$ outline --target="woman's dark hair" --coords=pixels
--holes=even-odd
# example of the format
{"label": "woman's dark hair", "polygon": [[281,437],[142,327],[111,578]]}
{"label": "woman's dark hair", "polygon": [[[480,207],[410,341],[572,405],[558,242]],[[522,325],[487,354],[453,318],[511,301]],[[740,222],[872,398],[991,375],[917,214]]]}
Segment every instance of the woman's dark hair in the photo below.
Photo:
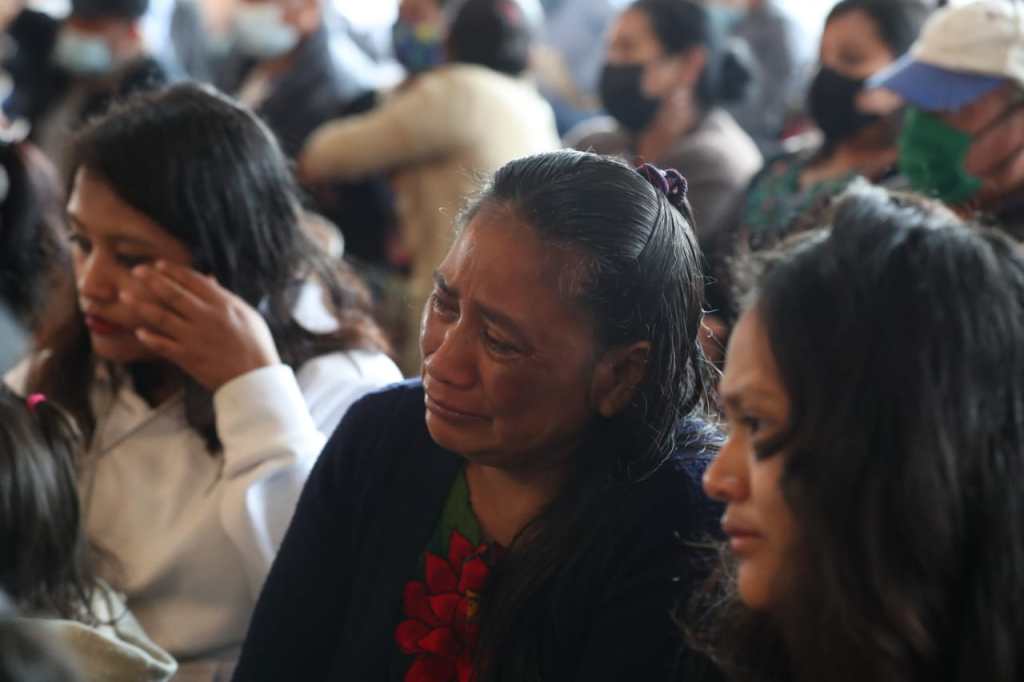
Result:
{"label": "woman's dark hair", "polygon": [[36,331],[44,321],[46,304],[61,285],[68,261],[65,238],[63,192],[56,170],[35,147],[27,143],[0,143],[0,303],[6,306],[21,324]]}
{"label": "woman's dark hair", "polygon": [[[284,362],[296,368],[317,355],[354,348],[385,350],[388,344],[370,315],[366,292],[341,263],[330,259],[303,230],[297,191],[287,163],[272,134],[250,111],[210,89],[189,83],[129,98],[83,130],[75,140],[72,169],[87,169],[104,179],[122,200],[148,217],[189,248],[195,269],[208,274],[263,314]],[[50,352],[42,357],[29,382],[32,390],[44,392],[71,410],[90,441],[97,423],[88,399],[96,364],[80,311],[71,306],[61,325],[41,346]],[[211,453],[219,450],[211,394],[189,377],[181,377],[185,383],[185,410],[188,423],[205,438]],[[325,304],[338,323],[336,331],[318,334],[303,327],[293,316],[300,291],[313,282],[322,289]],[[132,373],[137,384],[145,382],[139,366]]]}
{"label": "woman's dark hair", "polygon": [[447,43],[450,61],[484,66],[505,74],[518,76],[528,68],[531,44],[531,33],[524,12],[515,0],[467,0],[459,9],[450,27]]}
{"label": "woman's dark hair", "polygon": [[702,106],[707,110],[719,104],[729,104],[743,99],[752,80],[752,71],[744,56],[744,52],[729,43],[719,23],[714,20],[707,8],[691,0],[637,0],[628,6],[627,11],[639,11],[645,13],[654,32],[665,53],[669,55],[676,55],[696,47],[704,47],[707,51],[707,61],[697,86],[696,94]]}
{"label": "woman's dark hair", "polygon": [[781,604],[770,616],[750,613],[740,602],[726,570],[718,576],[720,589],[708,592],[709,615],[698,615],[697,638],[737,680],[1017,681],[1024,676],[1024,358],[1024,253],[1004,234],[965,224],[940,206],[861,184],[840,201],[830,231],[805,234],[796,247],[776,258],[761,277],[752,303],[766,332],[792,410],[789,426],[764,453],[785,458],[780,486],[799,526],[799,542],[787,567]]}
{"label": "woman's dark hair", "polygon": [[871,18],[877,28],[880,37],[897,58],[907,52],[916,40],[924,23],[933,9],[923,0],[842,0],[835,5],[826,18],[826,26],[834,20],[855,11],[861,11]]}
{"label": "woman's dark hair", "polygon": [[580,561],[614,561],[607,554],[619,493],[653,474],[675,451],[677,429],[684,418],[707,404],[708,377],[697,335],[703,312],[703,276],[689,203],[678,202],[678,210],[640,174],[618,160],[587,153],[563,151],[523,158],[503,166],[465,217],[467,221],[483,210],[506,210],[534,230],[543,242],[576,262],[565,269],[557,288],[570,303],[590,313],[599,349],[643,341],[652,344],[646,375],[630,405],[618,416],[595,423],[575,473],[547,509],[518,536],[495,570],[482,601],[479,667],[483,681],[536,679],[546,633],[560,622],[558,597],[578,578]]}
{"label": "woman's dark hair", "polygon": [[48,400],[34,401],[32,406],[7,388],[0,386],[0,588],[9,595],[18,609],[29,614],[40,613],[93,623],[90,613],[94,583],[88,567],[88,547],[82,527],[74,464],[77,450],[81,443],[78,432],[68,414]]}

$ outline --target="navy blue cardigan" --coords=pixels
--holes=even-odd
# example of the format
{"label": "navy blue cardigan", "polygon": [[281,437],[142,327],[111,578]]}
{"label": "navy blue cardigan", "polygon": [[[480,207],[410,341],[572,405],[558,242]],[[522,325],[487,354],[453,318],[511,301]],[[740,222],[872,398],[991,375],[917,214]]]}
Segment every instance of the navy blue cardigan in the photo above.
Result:
{"label": "navy blue cardigan", "polygon": [[[425,426],[423,388],[419,382],[408,382],[365,397],[351,408],[315,466],[256,608],[235,676],[235,681],[382,681],[392,679],[396,648],[394,630],[400,618],[403,585],[412,577],[429,540],[462,460],[433,442]],[[684,427],[681,452],[614,506],[615,525],[628,531],[610,540],[612,561],[571,581],[578,594],[560,595],[558,629],[543,632],[543,680],[577,680],[695,680],[698,676],[683,671],[696,668],[682,650],[679,626],[672,618],[672,609],[696,587],[707,566],[707,553],[689,544],[716,534],[721,509],[703,495],[700,478],[714,450],[714,433],[695,420]]]}

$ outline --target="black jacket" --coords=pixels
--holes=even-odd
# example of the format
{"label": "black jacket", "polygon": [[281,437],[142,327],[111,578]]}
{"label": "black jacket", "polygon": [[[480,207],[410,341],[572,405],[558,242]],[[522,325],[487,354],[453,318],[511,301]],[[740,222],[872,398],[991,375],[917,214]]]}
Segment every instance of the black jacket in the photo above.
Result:
{"label": "black jacket", "polygon": [[[288,69],[274,77],[268,96],[255,110],[277,137],[285,154],[292,159],[297,158],[310,134],[321,125],[336,118],[360,113],[374,105],[373,93],[368,91],[360,78],[347,70],[332,53],[329,32],[323,27],[300,45]],[[396,222],[392,194],[382,176],[361,181],[332,183],[318,188],[313,197],[316,210],[336,224],[344,235],[347,254],[362,262],[381,264],[386,261],[386,241]],[[236,94],[258,62],[235,53],[219,69],[218,84],[224,91]]]}
{"label": "black jacket", "polygon": [[[396,652],[395,629],[400,619],[403,588],[418,566],[462,460],[433,442],[425,426],[423,386],[415,380],[367,397],[352,407],[321,455],[301,497],[298,508],[260,598],[234,679],[238,682],[287,680],[361,682],[393,679]],[[549,605],[558,616],[559,628],[538,628],[543,680],[634,680],[638,681],[689,680],[679,627],[672,617],[673,607],[696,587],[706,567],[704,553],[689,543],[715,535],[721,508],[702,495],[701,475],[714,451],[714,437],[704,425],[693,420],[684,425],[682,450],[645,482],[634,485],[609,514],[623,531],[610,538],[601,553],[612,561],[583,562],[570,587]]]}

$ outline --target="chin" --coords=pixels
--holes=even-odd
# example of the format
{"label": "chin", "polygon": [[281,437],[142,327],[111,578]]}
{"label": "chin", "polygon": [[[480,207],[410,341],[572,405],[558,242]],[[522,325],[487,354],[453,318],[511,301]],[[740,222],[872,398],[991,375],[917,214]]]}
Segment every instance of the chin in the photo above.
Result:
{"label": "chin", "polygon": [[775,583],[772,577],[766,575],[749,561],[741,561],[737,577],[737,586],[740,599],[749,608],[754,611],[769,611],[776,601]]}
{"label": "chin", "polygon": [[457,426],[449,423],[427,410],[425,418],[427,429],[432,439],[441,447],[454,453],[473,460],[473,454],[488,450],[482,437],[478,434],[472,433],[473,429]]}
{"label": "chin", "polygon": [[156,359],[153,353],[132,337],[119,338],[103,337],[93,335],[90,337],[93,354],[101,359],[120,364],[127,364]]}

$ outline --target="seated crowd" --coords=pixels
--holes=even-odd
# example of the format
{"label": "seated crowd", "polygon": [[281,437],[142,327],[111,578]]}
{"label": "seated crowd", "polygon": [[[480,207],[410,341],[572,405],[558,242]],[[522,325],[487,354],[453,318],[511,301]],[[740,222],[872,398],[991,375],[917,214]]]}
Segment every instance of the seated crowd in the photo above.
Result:
{"label": "seated crowd", "polygon": [[20,1],[0,15],[0,342],[0,680],[118,682],[643,680],[653,682],[1018,682],[1024,678],[1024,112],[1024,6],[1014,0],[838,0],[823,10],[817,60],[803,48],[814,42],[783,0],[552,0],[401,0],[381,26],[360,26],[347,3],[306,0],[71,0],[67,11]]}

